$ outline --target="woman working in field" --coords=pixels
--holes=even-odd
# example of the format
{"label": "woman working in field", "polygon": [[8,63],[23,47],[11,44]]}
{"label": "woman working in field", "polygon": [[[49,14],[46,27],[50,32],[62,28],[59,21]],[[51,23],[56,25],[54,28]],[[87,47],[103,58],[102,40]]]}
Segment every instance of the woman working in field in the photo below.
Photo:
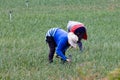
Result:
{"label": "woman working in field", "polygon": [[53,61],[53,59],[55,51],[56,51],[56,54],[60,57],[63,62],[67,62],[65,61],[69,62],[72,61],[70,59],[65,56],[65,54],[66,50],[70,47],[69,46],[75,47],[73,48],[76,48],[77,40],[78,42],[78,37],[74,34],[72,32],[68,33],[64,30],[59,28],[52,28],[48,30],[46,34],[46,42],[48,43],[49,49],[49,53],[48,60],[49,58],[49,63],[52,63]]}
{"label": "woman working in field", "polygon": [[77,43],[79,47],[80,51],[83,51],[82,42],[81,41],[82,39],[87,40],[87,34],[86,29],[83,23],[82,23],[75,21],[69,21],[67,25],[68,32],[72,32],[76,35],[78,36],[78,42]]}

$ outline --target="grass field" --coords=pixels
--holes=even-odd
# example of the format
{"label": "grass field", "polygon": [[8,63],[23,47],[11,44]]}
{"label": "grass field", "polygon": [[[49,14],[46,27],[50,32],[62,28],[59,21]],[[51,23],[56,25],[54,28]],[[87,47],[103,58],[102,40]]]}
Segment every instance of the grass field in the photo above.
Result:
{"label": "grass field", "polygon": [[[120,68],[120,32],[119,34],[120,28],[120,0],[29,0],[28,2],[28,6],[25,5],[26,1],[24,0],[0,0],[0,80],[101,80],[106,77],[109,72],[112,71],[117,68]],[[53,27],[59,27],[66,30],[67,31],[66,27],[69,20],[73,20],[83,22],[87,28],[88,37],[88,41],[82,41],[85,48],[83,52],[80,52],[78,48],[76,49],[71,49],[67,50],[66,55],[72,54],[72,61],[70,64],[66,63],[67,64],[62,64],[60,63],[60,59],[54,58],[54,62],[52,64],[48,64],[48,47],[45,41],[45,34],[47,30]]]}

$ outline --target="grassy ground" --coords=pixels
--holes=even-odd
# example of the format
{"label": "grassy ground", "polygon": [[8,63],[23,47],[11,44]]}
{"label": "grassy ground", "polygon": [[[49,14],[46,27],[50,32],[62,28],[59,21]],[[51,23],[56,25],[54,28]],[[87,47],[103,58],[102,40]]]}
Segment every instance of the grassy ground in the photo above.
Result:
{"label": "grassy ground", "polygon": [[[91,80],[95,79],[96,80],[101,79],[107,76],[108,73],[116,68],[120,68],[120,35],[119,33],[120,29],[119,27],[120,23],[120,9],[120,1],[118,0],[56,0],[29,0],[28,3],[28,7],[26,6],[25,1],[26,0],[1,0],[0,3],[0,79],[3,80],[75,80],[86,79]],[[61,64],[59,59],[54,58],[54,63],[52,64],[48,64],[47,57],[48,59],[48,47],[46,43],[45,42],[45,34],[49,28],[55,27],[59,27],[65,29],[66,31],[66,25],[69,20],[74,20],[82,22],[86,25],[87,29],[88,36],[88,40],[86,41],[83,40],[83,44],[85,48],[83,52],[80,52],[78,48],[76,49],[71,49],[67,50],[66,55],[71,54],[72,54],[72,63],[68,64]],[[10,18],[10,11],[12,11],[11,16]]]}

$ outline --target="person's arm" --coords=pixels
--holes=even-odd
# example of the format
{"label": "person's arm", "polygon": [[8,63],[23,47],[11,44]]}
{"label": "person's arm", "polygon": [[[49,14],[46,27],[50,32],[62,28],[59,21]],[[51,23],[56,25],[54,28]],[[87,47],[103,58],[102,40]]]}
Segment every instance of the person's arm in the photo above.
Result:
{"label": "person's arm", "polygon": [[82,42],[80,41],[76,44],[78,44],[80,51],[83,51]]}
{"label": "person's arm", "polygon": [[66,60],[68,58],[65,56],[65,52],[68,47],[67,44],[67,42],[62,39],[57,46],[56,51],[57,55],[59,56],[64,60]]}

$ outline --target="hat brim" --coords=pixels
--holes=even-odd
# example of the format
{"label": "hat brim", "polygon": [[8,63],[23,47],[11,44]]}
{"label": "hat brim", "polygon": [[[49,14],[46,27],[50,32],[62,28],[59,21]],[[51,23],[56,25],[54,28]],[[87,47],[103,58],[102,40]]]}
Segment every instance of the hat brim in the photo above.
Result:
{"label": "hat brim", "polygon": [[68,41],[71,46],[75,48],[76,48],[77,44],[78,38],[74,33],[70,32],[68,34]]}
{"label": "hat brim", "polygon": [[70,40],[69,43],[72,47],[76,48],[77,44]]}

